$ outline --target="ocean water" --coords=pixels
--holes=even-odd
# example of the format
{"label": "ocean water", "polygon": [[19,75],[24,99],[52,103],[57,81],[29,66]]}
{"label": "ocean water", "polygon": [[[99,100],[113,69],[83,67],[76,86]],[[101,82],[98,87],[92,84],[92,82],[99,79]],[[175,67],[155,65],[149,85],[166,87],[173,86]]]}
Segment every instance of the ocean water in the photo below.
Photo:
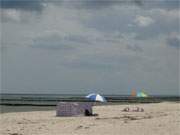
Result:
{"label": "ocean water", "polygon": [[[68,102],[88,102],[90,101],[85,98],[85,95],[78,95],[72,94],[74,95],[66,94],[1,94],[0,97],[0,105],[16,105],[23,106],[21,105],[42,106],[54,106],[59,102],[63,101]],[[104,95],[108,102],[109,103],[150,103],[166,101],[180,101],[180,96],[165,96],[159,95],[161,96],[150,96],[147,98],[141,98],[131,97],[128,95]]]}

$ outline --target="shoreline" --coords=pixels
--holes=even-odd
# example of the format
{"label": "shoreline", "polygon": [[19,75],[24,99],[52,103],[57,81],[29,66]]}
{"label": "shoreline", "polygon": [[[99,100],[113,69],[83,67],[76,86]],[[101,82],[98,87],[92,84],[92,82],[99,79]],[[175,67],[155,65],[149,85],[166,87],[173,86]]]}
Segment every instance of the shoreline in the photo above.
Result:
{"label": "shoreline", "polygon": [[[37,105],[31,104],[33,105],[29,104],[21,104],[15,105],[9,104],[7,105],[0,105],[0,114],[7,113],[20,112],[24,112],[39,111],[45,111],[54,110],[56,109],[56,105]],[[131,103],[123,102],[125,103],[119,102],[112,102],[102,103],[98,103],[95,105],[93,106],[103,106],[118,105],[135,105],[148,104],[152,104],[167,103],[180,103],[180,101],[160,101],[162,102],[157,102],[143,103],[139,103],[137,102],[133,103],[129,102]]]}

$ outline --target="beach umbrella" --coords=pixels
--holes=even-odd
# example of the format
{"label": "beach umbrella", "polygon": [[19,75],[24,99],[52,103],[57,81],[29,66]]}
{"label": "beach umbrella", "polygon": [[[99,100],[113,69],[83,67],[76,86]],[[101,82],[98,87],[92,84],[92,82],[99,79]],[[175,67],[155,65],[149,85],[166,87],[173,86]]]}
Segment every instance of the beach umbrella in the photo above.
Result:
{"label": "beach umbrella", "polygon": [[142,92],[138,92],[137,95],[137,97],[148,97],[148,95],[146,93]]}
{"label": "beach umbrella", "polygon": [[106,99],[102,96],[100,94],[92,93],[88,95],[87,94],[86,98],[92,101],[95,101],[106,102]]}

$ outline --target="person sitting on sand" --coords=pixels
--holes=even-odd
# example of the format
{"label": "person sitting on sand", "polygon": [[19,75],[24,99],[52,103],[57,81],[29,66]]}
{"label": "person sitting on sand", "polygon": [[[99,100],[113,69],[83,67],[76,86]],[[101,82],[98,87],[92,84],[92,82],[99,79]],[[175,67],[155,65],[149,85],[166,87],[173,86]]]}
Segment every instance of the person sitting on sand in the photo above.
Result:
{"label": "person sitting on sand", "polygon": [[142,108],[136,107],[137,108],[131,111],[135,112],[144,112],[144,109]]}
{"label": "person sitting on sand", "polygon": [[92,116],[92,113],[88,112],[90,111],[86,109],[84,113],[85,113],[85,116]]}
{"label": "person sitting on sand", "polygon": [[138,108],[137,106],[136,109],[131,110],[134,112],[139,112],[140,110],[139,106]]}
{"label": "person sitting on sand", "polygon": [[98,116],[98,114],[93,114],[90,112],[89,111],[87,108],[84,113],[85,116]]}
{"label": "person sitting on sand", "polygon": [[140,112],[144,112],[144,109],[142,108],[140,108]]}
{"label": "person sitting on sand", "polygon": [[126,112],[131,112],[129,111],[134,112],[144,112],[144,109],[142,108],[136,107],[136,109],[129,110],[131,109],[128,107],[125,108],[121,111]]}
{"label": "person sitting on sand", "polygon": [[131,108],[127,107],[122,110],[125,112],[129,112],[131,110],[129,109]]}

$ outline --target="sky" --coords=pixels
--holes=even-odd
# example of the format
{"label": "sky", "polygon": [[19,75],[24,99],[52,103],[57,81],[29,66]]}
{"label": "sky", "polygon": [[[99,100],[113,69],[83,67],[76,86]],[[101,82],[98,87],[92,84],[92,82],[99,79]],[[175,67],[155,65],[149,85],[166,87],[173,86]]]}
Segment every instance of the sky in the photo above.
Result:
{"label": "sky", "polygon": [[133,88],[139,91],[143,88],[148,94],[157,95],[176,95],[180,93],[179,69],[180,35],[180,24],[179,20],[180,16],[180,4],[179,0],[25,0],[1,0],[0,10],[1,14],[0,22],[1,62],[1,93],[10,93],[67,94],[84,94],[94,92],[105,94],[129,94]]}

